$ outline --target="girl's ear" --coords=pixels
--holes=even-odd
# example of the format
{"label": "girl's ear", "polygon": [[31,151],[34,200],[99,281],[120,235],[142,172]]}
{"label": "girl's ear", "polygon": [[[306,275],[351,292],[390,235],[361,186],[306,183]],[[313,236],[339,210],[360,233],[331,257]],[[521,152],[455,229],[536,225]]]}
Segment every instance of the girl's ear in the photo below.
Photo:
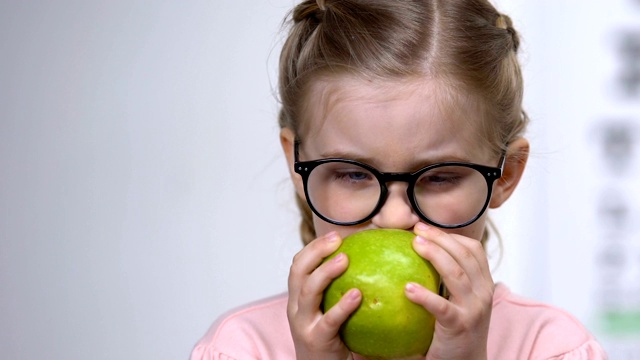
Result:
{"label": "girl's ear", "polygon": [[294,149],[295,135],[292,129],[286,127],[281,129],[280,134],[280,140],[282,148],[286,158],[287,164],[290,174],[293,183],[297,194],[301,199],[305,199],[302,177],[294,171],[294,162],[295,158],[294,153]]}
{"label": "girl's ear", "polygon": [[503,204],[511,195],[520,181],[528,159],[529,151],[529,144],[527,140],[523,138],[518,138],[509,145],[506,156],[504,169],[502,177],[495,183],[492,196],[489,204],[490,208],[497,208]]}

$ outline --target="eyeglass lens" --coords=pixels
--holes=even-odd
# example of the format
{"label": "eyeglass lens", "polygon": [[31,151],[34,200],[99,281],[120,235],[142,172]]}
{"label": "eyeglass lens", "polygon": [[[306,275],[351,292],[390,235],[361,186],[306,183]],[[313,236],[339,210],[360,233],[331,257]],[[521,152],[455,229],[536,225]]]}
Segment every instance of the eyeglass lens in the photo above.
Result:
{"label": "eyeglass lens", "polygon": [[[476,218],[482,211],[487,200],[488,188],[486,180],[480,172],[470,167],[455,165],[448,165],[430,169],[419,176],[415,182],[413,196],[416,205],[424,217],[437,224],[448,226],[463,224]],[[310,174],[307,183],[307,189],[309,200],[317,212],[330,220],[343,223],[356,222],[366,218],[376,209],[382,194],[381,185],[377,177],[368,169],[356,164],[341,162],[328,162],[317,166]]]}

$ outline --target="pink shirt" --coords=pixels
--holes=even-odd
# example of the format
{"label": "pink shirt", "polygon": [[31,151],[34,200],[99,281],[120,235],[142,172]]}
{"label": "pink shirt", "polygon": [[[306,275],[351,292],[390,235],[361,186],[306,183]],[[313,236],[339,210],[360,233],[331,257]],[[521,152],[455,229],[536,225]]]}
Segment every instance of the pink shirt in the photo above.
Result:
{"label": "pink shirt", "polygon": [[[514,294],[503,284],[497,284],[494,295],[492,315],[487,345],[488,359],[607,359],[605,352],[591,334],[572,316],[563,310],[544,304],[522,298]],[[194,348],[191,355],[191,360],[230,360],[271,359],[278,360],[295,359],[294,347],[286,315],[287,295],[283,294],[245,306],[218,319]]]}

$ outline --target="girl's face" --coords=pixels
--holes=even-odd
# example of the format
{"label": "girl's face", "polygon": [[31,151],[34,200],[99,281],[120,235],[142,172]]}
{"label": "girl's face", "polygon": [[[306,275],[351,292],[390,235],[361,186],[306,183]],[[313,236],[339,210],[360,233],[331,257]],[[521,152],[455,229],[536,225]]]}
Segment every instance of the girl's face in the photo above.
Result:
{"label": "girl's face", "polygon": [[[301,118],[299,160],[303,161],[337,157],[355,160],[368,164],[383,172],[412,172],[428,165],[445,161],[462,161],[497,167],[500,156],[490,152],[480,139],[481,110],[473,100],[462,100],[462,96],[448,96],[443,87],[434,80],[423,78],[401,80],[370,81],[355,77],[339,76],[317,81],[311,85],[307,94]],[[412,208],[406,193],[408,184],[404,182],[391,182],[387,184],[389,192],[387,199],[381,209],[370,221],[355,226],[339,226],[326,222],[314,215],[315,230],[318,236],[335,230],[343,237],[358,231],[375,228],[391,228],[411,230],[420,219]],[[446,230],[480,240],[486,223],[486,213],[471,225],[458,229]],[[285,130],[282,135],[289,162],[292,167],[291,149],[292,132]],[[300,176],[292,172],[298,195],[304,198],[304,190]]]}

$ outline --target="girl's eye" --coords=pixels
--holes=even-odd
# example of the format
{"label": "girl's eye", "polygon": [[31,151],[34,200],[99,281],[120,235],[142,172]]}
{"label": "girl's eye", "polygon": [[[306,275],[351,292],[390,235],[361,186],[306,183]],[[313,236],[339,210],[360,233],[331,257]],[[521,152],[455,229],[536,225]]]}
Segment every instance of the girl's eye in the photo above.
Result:
{"label": "girl's eye", "polygon": [[451,184],[455,183],[459,181],[460,177],[456,175],[446,174],[438,174],[436,175],[431,175],[427,177],[425,177],[425,181],[428,183],[439,184]]}
{"label": "girl's eye", "polygon": [[352,182],[358,182],[370,180],[374,177],[369,173],[364,171],[352,170],[344,171],[337,171],[334,175],[335,179],[340,180]]}
{"label": "girl's eye", "polygon": [[460,171],[448,171],[438,171],[428,172],[424,174],[419,178],[417,186],[422,187],[440,187],[438,188],[447,187],[451,187],[459,185],[463,181],[465,177],[465,173]]}

